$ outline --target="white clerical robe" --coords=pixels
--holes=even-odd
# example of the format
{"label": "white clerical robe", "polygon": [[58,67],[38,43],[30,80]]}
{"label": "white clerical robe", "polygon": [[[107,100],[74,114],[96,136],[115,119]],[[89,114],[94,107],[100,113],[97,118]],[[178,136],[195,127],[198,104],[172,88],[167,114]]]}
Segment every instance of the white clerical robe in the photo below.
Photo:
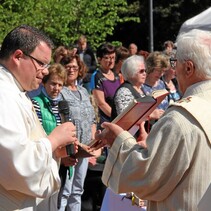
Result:
{"label": "white clerical robe", "polygon": [[[58,162],[53,157],[51,144],[41,126],[33,109],[32,103],[27,97],[25,93],[10,72],[6,70],[3,66],[0,66],[0,211],[10,211],[15,210],[28,211],[49,210],[49,208],[43,208],[42,203],[45,207],[49,205],[48,198],[50,195],[58,190],[60,185],[60,179],[58,173]],[[46,198],[47,202],[42,200]],[[40,202],[40,209],[38,205],[38,204]]]}

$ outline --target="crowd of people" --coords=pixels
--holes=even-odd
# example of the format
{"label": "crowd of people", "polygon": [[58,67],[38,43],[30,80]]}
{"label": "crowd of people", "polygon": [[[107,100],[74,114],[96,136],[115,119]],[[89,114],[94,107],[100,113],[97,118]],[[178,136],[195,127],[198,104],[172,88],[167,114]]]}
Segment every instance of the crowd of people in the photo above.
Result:
{"label": "crowd of people", "polygon": [[[36,28],[26,25],[22,25],[15,28],[5,37],[0,50],[0,84],[1,88],[0,97],[1,101],[0,110],[1,114],[0,131],[2,135],[0,141],[0,167],[5,170],[0,172],[0,210],[47,211],[88,211],[83,205],[89,206],[89,211],[95,211],[99,210],[107,187],[111,188],[114,194],[123,193],[133,193],[141,199],[147,200],[147,210],[196,210],[199,202],[211,182],[211,172],[209,161],[211,157],[210,148],[210,135],[207,118],[211,116],[209,109],[211,91],[210,87],[211,67],[210,57],[211,47],[211,33],[199,30],[194,30],[178,36],[176,48],[172,41],[166,41],[163,46],[165,50],[150,52],[139,50],[135,43],[131,43],[127,48],[123,46],[115,46],[107,42],[100,45],[95,53],[88,44],[87,36],[81,35],[75,44],[68,47],[62,45],[55,48],[50,38]],[[139,130],[133,135],[111,122],[128,107],[133,100],[147,96],[160,89],[165,89],[170,93],[149,116],[147,120],[139,125]],[[93,153],[88,157],[76,157],[75,155],[82,147]],[[99,140],[99,144],[90,148],[89,145],[94,139]],[[62,101],[66,103],[66,107],[61,108]],[[73,154],[67,150],[71,145]],[[204,169],[199,168],[203,162]]]}

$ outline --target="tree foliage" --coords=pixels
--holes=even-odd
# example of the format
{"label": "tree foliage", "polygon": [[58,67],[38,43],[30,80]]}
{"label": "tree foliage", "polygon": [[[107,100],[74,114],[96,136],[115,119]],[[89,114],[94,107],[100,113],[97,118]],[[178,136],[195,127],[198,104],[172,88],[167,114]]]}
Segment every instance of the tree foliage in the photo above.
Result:
{"label": "tree foliage", "polygon": [[[13,28],[21,24],[29,24],[45,31],[54,41],[55,45],[66,45],[73,44],[81,34],[86,35],[93,48],[95,48],[104,41],[115,41],[112,43],[121,43],[127,47],[131,42],[135,42],[141,49],[145,50],[149,49],[149,0],[108,0],[104,1],[100,0],[44,0],[0,0],[0,44],[6,34]],[[183,22],[192,17],[198,14],[210,6],[210,0],[153,0],[153,12],[154,50],[161,50],[164,41],[169,40],[175,41],[178,32]]]}
{"label": "tree foliage", "polygon": [[105,41],[107,36],[113,34],[114,28],[118,23],[123,23],[129,21],[139,22],[138,12],[133,8],[133,4],[128,5],[126,0],[108,0],[104,1],[98,0],[70,0],[72,1],[63,0],[1,0],[0,11],[0,25],[1,29],[0,34],[0,42],[9,31],[16,26],[23,24],[28,24],[36,27],[46,32],[54,41],[56,45],[68,45],[75,42],[76,39],[82,34],[86,35],[93,48]]}

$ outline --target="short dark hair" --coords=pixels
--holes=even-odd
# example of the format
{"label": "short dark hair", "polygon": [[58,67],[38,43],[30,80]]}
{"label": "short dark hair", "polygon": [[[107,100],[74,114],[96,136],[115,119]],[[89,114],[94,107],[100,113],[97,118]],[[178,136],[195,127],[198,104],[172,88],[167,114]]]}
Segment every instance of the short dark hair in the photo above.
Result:
{"label": "short dark hair", "polygon": [[8,58],[12,53],[18,49],[22,50],[25,54],[29,54],[34,51],[34,49],[38,46],[41,41],[45,42],[49,47],[49,48],[53,49],[54,45],[50,38],[41,31],[31,26],[26,25],[22,25],[15,28],[7,34],[3,41],[0,52],[0,59]]}
{"label": "short dark hair", "polygon": [[101,44],[97,49],[96,54],[97,58],[101,58],[108,54],[116,53],[115,52],[115,47],[110,43],[103,43],[105,44]]}

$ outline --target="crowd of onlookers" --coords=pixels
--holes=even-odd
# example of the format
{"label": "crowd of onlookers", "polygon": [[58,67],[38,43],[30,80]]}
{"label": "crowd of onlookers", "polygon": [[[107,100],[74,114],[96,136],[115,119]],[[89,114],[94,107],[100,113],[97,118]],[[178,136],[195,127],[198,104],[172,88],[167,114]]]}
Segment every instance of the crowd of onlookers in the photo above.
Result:
{"label": "crowd of onlookers", "polygon": [[[76,44],[70,47],[64,46],[59,46],[53,51],[52,63],[49,69],[49,74],[43,78],[43,82],[39,89],[28,93],[33,103],[39,119],[48,134],[58,125],[62,123],[59,113],[59,109],[58,105],[59,101],[64,100],[68,102],[69,112],[69,117],[76,127],[77,131],[77,137],[81,144],[87,145],[94,137],[96,130],[101,129],[101,124],[106,121],[110,122],[128,106],[134,99],[152,94],[152,92],[158,89],[167,89],[170,93],[154,111],[146,122],[144,126],[148,133],[152,126],[162,115],[170,103],[179,100],[181,96],[178,88],[173,61],[170,64],[170,58],[175,58],[176,48],[172,41],[166,41],[163,47],[163,51],[155,51],[150,53],[139,49],[135,43],[131,43],[128,47],[120,46],[114,46],[110,43],[105,43],[100,45],[95,52],[90,48],[86,37],[82,34],[79,38]],[[83,210],[99,210],[106,189],[101,180],[103,166],[109,151],[106,147],[90,158],[84,158],[72,159],[71,166],[67,166],[65,159],[62,159],[60,170],[60,175],[62,182],[58,199],[58,210],[80,210],[81,205]],[[135,136],[138,142],[139,131]]]}
{"label": "crowd of onlookers", "polygon": [[[81,36],[73,47],[59,46],[53,51],[54,47],[52,40],[41,31],[31,26],[21,25],[10,31],[4,38],[0,51],[0,97],[1,101],[0,108],[1,117],[0,122],[0,167],[0,210],[41,211],[45,210],[56,211],[81,211],[100,210],[105,193],[114,194],[122,193],[131,200],[131,204],[142,207],[147,204],[147,210],[206,210],[203,206],[210,207],[209,197],[211,174],[210,132],[211,76],[210,70],[211,32],[196,29],[178,35],[176,47],[172,41],[165,41],[163,51],[146,52],[138,49],[134,42],[129,47],[115,46],[110,43],[103,43],[93,52],[90,47],[85,36]],[[160,90],[164,90],[167,94],[160,104],[141,122],[136,122],[136,132],[126,131],[117,124],[111,122],[120,114],[125,111],[131,102],[137,100],[143,101],[150,98]]]}
{"label": "crowd of onlookers", "polygon": [[[181,97],[181,93],[179,92],[174,68],[174,62],[170,60],[175,57],[176,51],[176,47],[172,41],[166,41],[163,47],[163,51],[155,51],[150,53],[143,50],[138,50],[136,43],[131,43],[128,47],[120,46],[114,46],[110,43],[100,44],[95,53],[88,44],[87,38],[82,34],[75,45],[69,47],[60,45],[54,50],[51,64],[48,75],[44,77],[39,89],[28,92],[29,97],[31,98],[39,119],[47,134],[49,134],[54,128],[62,123],[58,102],[65,99],[68,103],[69,109],[69,118],[75,125],[77,129],[77,137],[81,144],[87,145],[94,137],[96,130],[101,129],[101,124],[105,121],[110,122],[128,106],[132,100],[152,94],[153,91],[159,89],[167,89],[169,94],[150,116],[144,127],[148,133],[150,128],[160,117],[171,102],[177,101]],[[102,150],[97,152],[95,156],[88,158],[72,159],[71,166],[67,166],[65,158],[61,161],[60,174],[62,182],[58,198],[58,210],[99,210],[106,188],[101,181],[103,167],[109,150],[106,147]],[[138,140],[138,131],[135,136]]]}

